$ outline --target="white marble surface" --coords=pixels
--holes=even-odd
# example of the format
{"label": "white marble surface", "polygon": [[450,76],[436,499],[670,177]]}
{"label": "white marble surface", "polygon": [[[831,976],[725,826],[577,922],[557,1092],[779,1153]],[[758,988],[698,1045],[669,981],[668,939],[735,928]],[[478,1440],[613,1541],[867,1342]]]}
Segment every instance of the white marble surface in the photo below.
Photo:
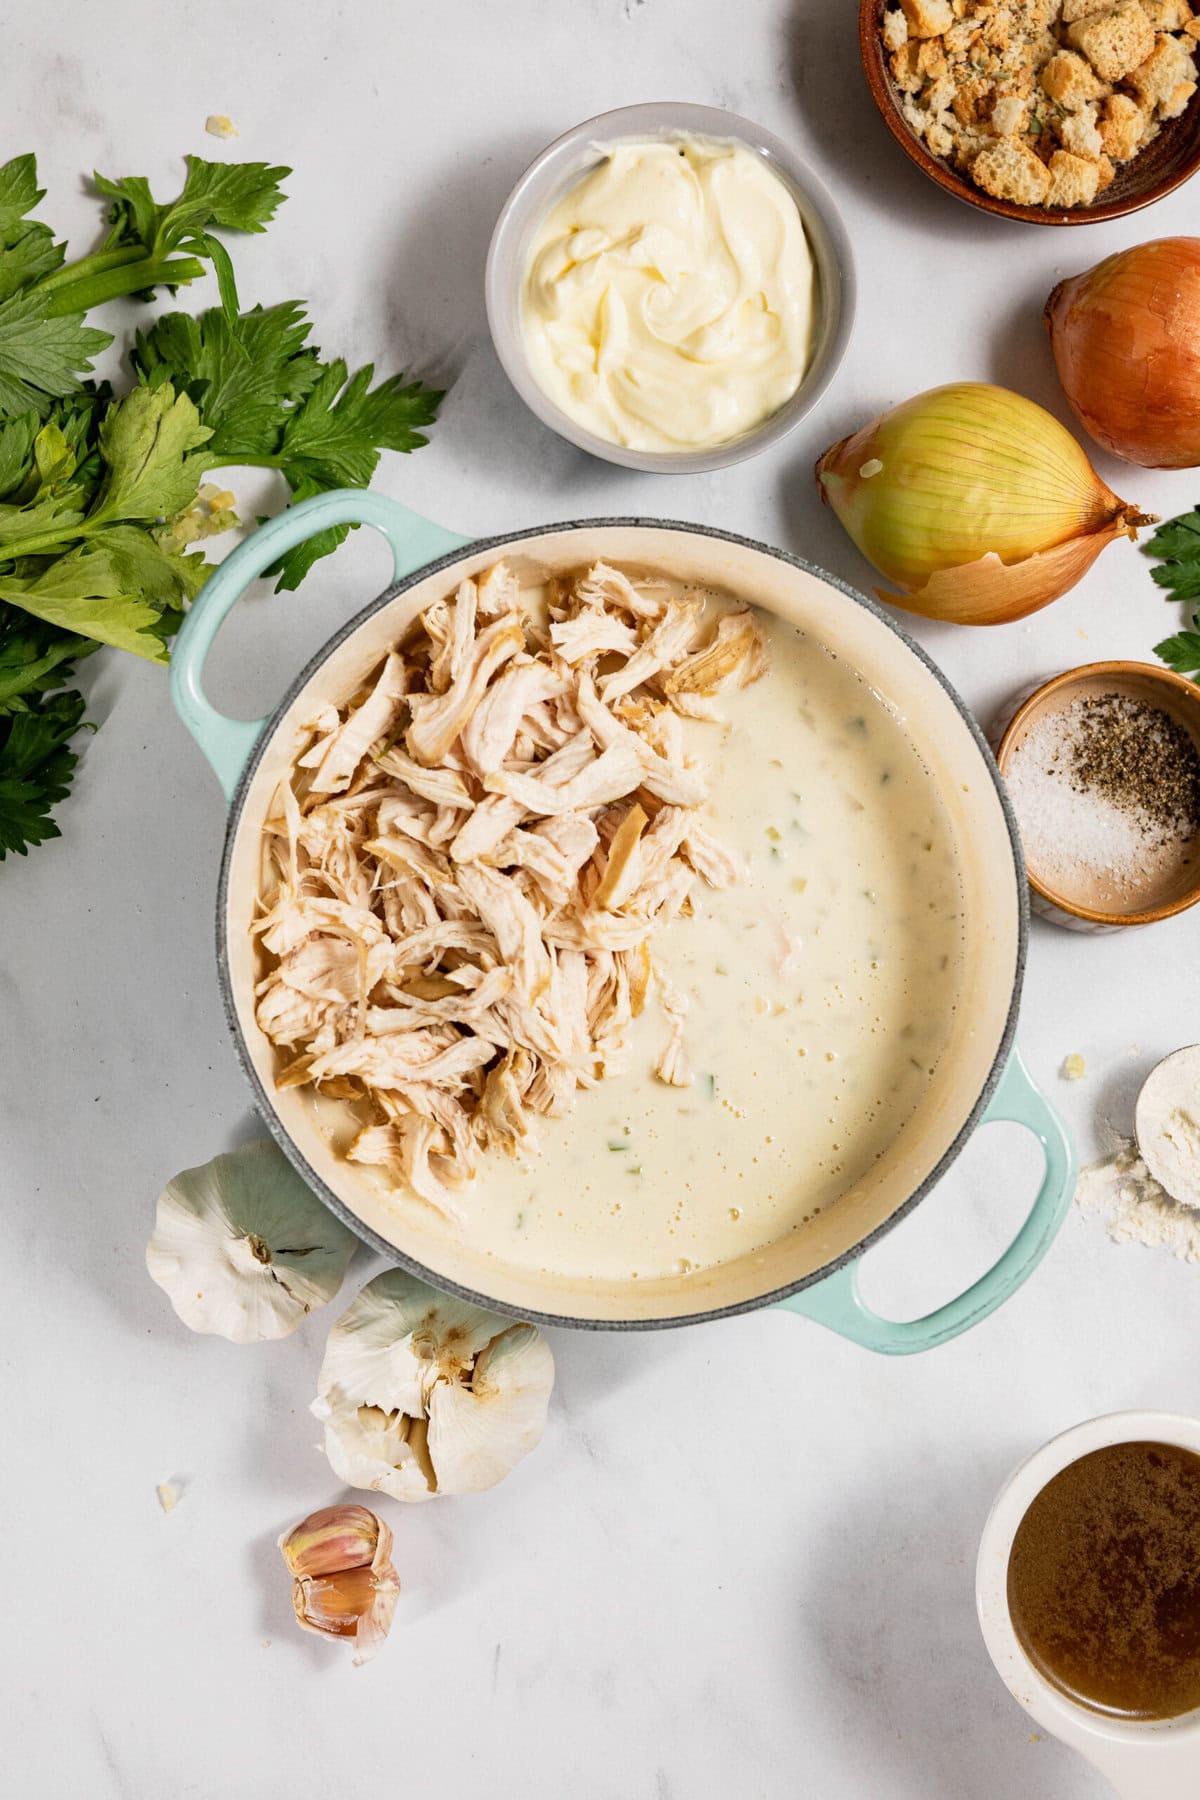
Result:
{"label": "white marble surface", "polygon": [[[295,1631],[272,1540],[283,1524],[338,1495],[307,1412],[326,1321],[258,1350],[189,1336],[143,1271],[142,1246],[161,1181],[256,1130],[217,1003],[211,914],[223,816],[216,785],[170,711],[162,675],[112,655],[87,666],[96,735],[57,843],[0,872],[3,1256],[5,1790],[28,1800],[239,1800],[408,1793],[592,1800],[1100,1800],[1102,1782],[1031,1726],[990,1670],[972,1612],[973,1553],[991,1495],[1013,1461],[1057,1429],[1102,1409],[1200,1405],[1194,1330],[1200,1273],[1072,1218],[1042,1270],[1004,1311],[949,1348],[912,1360],[878,1360],[791,1316],[759,1313],[704,1329],[634,1337],[556,1334],[559,1383],[544,1447],[492,1496],[389,1511],[405,1591],[391,1643],[369,1670]],[[70,1],[17,12],[4,26],[4,153],[37,149],[50,218],[84,245],[97,217],[80,172],[145,173],[170,193],[184,150],[289,162],[291,197],[267,236],[236,246],[245,299],[311,296],[321,345],[453,382],[432,447],[383,464],[379,486],[462,532],[486,533],[573,515],[636,512],[711,521],[795,550],[864,585],[869,573],[813,494],[810,465],[821,448],[885,404],[944,379],[993,376],[1060,407],[1038,311],[1053,280],[1135,239],[1196,227],[1197,188],[1133,222],[1075,232],[1010,227],[945,201],[904,162],[873,113],[857,70],[851,0],[510,0],[510,5],[214,0],[201,10]],[[797,143],[826,174],[858,246],[863,301],[848,364],[818,412],[786,447],[724,475],[674,481],[601,467],[548,435],[518,404],[490,352],[481,303],[482,260],[495,210],[530,155],[574,120],[632,100],[684,97],[741,110]],[[1087,940],[1035,924],[1020,1042],[1091,1153],[1098,1116],[1126,1121],[1136,1081],[1158,1055],[1194,1037],[1196,914],[1141,934]],[[1051,613],[992,634],[926,627],[919,634],[984,718],[1017,685],[1084,659],[1147,655],[1171,618],[1133,548],[1121,545]],[[961,1286],[1011,1231],[1032,1186],[1034,1155],[1015,1127],[991,1127],[946,1186],[871,1259],[871,1294],[912,1311]],[[263,711],[285,678],[383,578],[379,550],[362,535],[295,595],[253,599],[223,634],[213,688],[231,710]],[[1197,481],[1101,467],[1122,492],[1167,515],[1195,501]],[[231,113],[242,137],[224,148],[202,134],[209,112]],[[154,1483],[173,1475],[187,1484],[176,1512],[160,1516]],[[1088,1080],[1067,1088],[1055,1074],[1066,1051],[1087,1056]]]}

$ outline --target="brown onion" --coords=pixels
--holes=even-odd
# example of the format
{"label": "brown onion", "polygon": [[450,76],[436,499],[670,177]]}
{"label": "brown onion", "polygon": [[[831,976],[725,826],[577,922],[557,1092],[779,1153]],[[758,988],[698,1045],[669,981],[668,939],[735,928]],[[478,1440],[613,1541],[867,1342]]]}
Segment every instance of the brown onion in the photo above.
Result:
{"label": "brown onion", "polygon": [[1049,297],[1044,314],[1062,386],[1074,411],[1095,440],[1118,457],[1149,468],[1185,468],[1200,465],[1200,237],[1178,237],[1153,241],[1110,256],[1088,272],[1059,284]]}

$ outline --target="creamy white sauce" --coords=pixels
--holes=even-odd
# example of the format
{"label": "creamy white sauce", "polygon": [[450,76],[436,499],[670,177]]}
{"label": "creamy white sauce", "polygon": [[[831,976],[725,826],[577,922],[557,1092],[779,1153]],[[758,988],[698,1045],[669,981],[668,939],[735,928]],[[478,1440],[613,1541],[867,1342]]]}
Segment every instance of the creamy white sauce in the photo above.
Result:
{"label": "creamy white sauce", "polygon": [[651,940],[655,962],[689,1001],[685,1046],[695,1079],[689,1088],[666,1087],[652,1072],[669,1031],[654,993],[630,1033],[624,1071],[579,1094],[570,1118],[537,1120],[541,1151],[524,1166],[492,1153],[461,1198],[472,1244],[499,1259],[569,1277],[647,1279],[712,1266],[770,1243],[847,1192],[885,1151],[926,1094],[950,1030],[961,975],[961,885],[952,838],[931,780],[901,725],[855,673],[803,634],[764,614],[772,655],[772,673],[742,692],[722,697],[725,724],[688,723],[686,745],[710,777],[707,824],[747,865],[740,885],[720,894],[696,884],[697,917],[679,919]]}
{"label": "creamy white sauce", "polygon": [[637,449],[668,452],[713,446],[736,438],[762,422],[795,392],[810,358],[814,303],[813,263],[795,199],[762,157],[741,144],[684,138],[617,145],[555,205],[538,230],[522,286],[522,328],[530,368],[541,387],[564,412],[601,438]]}

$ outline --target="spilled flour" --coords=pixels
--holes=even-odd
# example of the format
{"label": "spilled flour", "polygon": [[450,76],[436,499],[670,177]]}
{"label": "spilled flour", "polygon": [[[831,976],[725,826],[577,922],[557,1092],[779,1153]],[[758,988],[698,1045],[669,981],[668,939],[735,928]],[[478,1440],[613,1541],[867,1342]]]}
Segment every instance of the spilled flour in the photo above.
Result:
{"label": "spilled flour", "polygon": [[1075,1193],[1076,1202],[1085,1212],[1104,1212],[1109,1236],[1115,1241],[1168,1249],[1176,1257],[1191,1262],[1200,1262],[1200,1209],[1176,1202],[1151,1174],[1139,1156],[1134,1139],[1121,1138],[1114,1153],[1081,1169]]}

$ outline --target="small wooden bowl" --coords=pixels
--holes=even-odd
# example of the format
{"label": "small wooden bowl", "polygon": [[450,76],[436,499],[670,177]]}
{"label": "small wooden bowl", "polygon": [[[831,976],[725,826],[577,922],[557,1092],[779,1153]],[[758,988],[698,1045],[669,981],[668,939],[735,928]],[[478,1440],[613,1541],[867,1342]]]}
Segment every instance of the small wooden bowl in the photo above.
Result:
{"label": "small wooden bowl", "polygon": [[882,17],[889,0],[860,0],[859,32],[862,61],[873,98],[890,132],[912,161],[945,192],[974,207],[1010,219],[1041,225],[1081,225],[1124,217],[1165,197],[1195,174],[1200,165],[1200,86],[1179,118],[1165,123],[1156,139],[1142,152],[1119,169],[1113,182],[1092,205],[1063,211],[1023,205],[991,197],[932,153],[904,120],[881,35]]}
{"label": "small wooden bowl", "polygon": [[[1130,661],[1103,661],[1068,670],[1038,687],[1018,708],[1003,733],[995,755],[1002,775],[1006,774],[1014,752],[1035,720],[1075,699],[1114,693],[1141,701],[1164,712],[1186,731],[1200,753],[1200,686],[1160,666]],[[1067,894],[1052,888],[1026,864],[1034,911],[1070,928],[1097,933],[1158,922],[1186,910],[1200,901],[1200,838],[1187,858],[1136,896],[1136,902],[1125,910],[1113,911],[1093,903],[1096,896],[1083,891]]]}

